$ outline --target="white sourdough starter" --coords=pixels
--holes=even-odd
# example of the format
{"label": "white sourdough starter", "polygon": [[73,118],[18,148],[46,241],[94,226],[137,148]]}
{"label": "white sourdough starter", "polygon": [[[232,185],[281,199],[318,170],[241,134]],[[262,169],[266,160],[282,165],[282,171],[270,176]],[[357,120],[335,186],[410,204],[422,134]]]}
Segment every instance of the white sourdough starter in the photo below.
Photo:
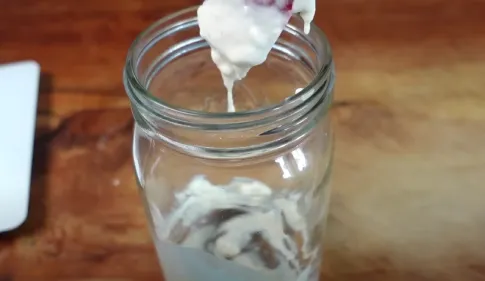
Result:
{"label": "white sourdough starter", "polygon": [[[311,249],[307,224],[296,203],[303,197],[297,193],[281,195],[274,194],[271,189],[262,183],[249,179],[236,178],[226,186],[215,186],[200,175],[191,181],[183,192],[175,195],[174,210],[164,218],[155,205],[150,205],[154,226],[158,239],[157,247],[167,281],[235,281],[312,281],[318,278],[319,249]],[[299,13],[305,21],[305,32],[309,32],[310,24],[315,12],[315,0],[295,0],[292,4],[285,0],[206,0],[198,11],[198,17],[201,36],[206,39],[211,47],[211,57],[221,72],[224,84],[228,92],[228,112],[235,111],[232,90],[235,81],[243,79],[251,67],[263,63],[293,13]]]}
{"label": "white sourdough starter", "polygon": [[251,67],[261,64],[265,61],[268,55],[293,13],[299,13],[305,22],[305,33],[310,32],[310,24],[315,14],[315,0],[294,0],[290,5],[290,0],[205,0],[198,10],[198,19],[200,30],[200,34],[209,44],[211,48],[211,55],[214,62],[220,70],[227,91],[228,111],[234,113],[235,109],[232,90],[235,81],[243,79]]}
{"label": "white sourdough starter", "polygon": [[226,186],[214,185],[202,176],[196,176],[189,184],[184,192],[175,195],[175,209],[167,216],[163,217],[156,206],[151,205],[155,231],[158,239],[157,247],[167,281],[217,280],[280,281],[310,281],[318,279],[319,249],[312,249],[309,242],[308,227],[305,219],[300,213],[298,203],[302,197],[299,193],[289,193],[283,197],[274,195],[269,187],[260,182],[244,178],[236,178]]}

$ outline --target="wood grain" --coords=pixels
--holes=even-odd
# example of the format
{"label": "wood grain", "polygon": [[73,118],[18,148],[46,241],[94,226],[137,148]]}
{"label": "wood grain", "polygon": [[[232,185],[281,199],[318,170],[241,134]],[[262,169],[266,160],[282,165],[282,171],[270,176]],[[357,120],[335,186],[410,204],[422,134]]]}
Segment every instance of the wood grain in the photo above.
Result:
{"label": "wood grain", "polygon": [[[337,140],[333,195],[323,275],[323,280],[339,281],[348,280],[437,280],[485,280],[485,78],[485,2],[478,0],[411,0],[407,1],[359,0],[319,1],[316,23],[325,30],[333,46],[338,76],[335,105],[332,110],[335,123]],[[139,32],[160,16],[200,2],[193,0],[128,0],[124,1],[20,0],[2,2],[0,10],[0,63],[25,59],[35,59],[41,64],[43,72],[39,102],[30,211],[28,220],[18,231],[0,235],[0,280],[46,280],[95,281],[160,280],[160,272],[148,233],[131,166],[131,114],[121,81],[121,73],[128,46]]]}

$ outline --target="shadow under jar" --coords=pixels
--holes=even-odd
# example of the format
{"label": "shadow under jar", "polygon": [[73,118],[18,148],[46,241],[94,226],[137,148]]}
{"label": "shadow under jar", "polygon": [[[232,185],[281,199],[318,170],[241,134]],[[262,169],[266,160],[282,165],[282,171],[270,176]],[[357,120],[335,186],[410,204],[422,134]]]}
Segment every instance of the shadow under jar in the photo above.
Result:
{"label": "shadow under jar", "polygon": [[165,280],[170,281],[199,281],[228,280],[275,281],[318,280],[325,223],[329,200],[329,183],[333,149],[331,127],[328,113],[332,100],[334,73],[330,47],[323,33],[315,25],[307,36],[303,31],[303,23],[299,17],[292,18],[264,64],[254,67],[245,79],[237,83],[233,92],[237,113],[226,113],[226,92],[219,71],[211,60],[209,46],[199,35],[195,6],[161,19],[138,36],[129,52],[124,73],[124,81],[136,123],[134,130],[133,151],[135,169]]}

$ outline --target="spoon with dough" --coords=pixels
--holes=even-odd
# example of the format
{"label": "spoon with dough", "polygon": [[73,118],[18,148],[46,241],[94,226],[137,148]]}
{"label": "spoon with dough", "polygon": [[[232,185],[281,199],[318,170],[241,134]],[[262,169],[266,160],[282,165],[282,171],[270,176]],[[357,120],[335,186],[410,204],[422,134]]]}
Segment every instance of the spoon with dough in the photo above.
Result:
{"label": "spoon with dough", "polygon": [[198,10],[198,20],[201,37],[207,41],[211,48],[211,56],[221,73],[224,84],[227,90],[228,112],[234,112],[235,109],[232,90],[235,82],[244,78],[249,70],[254,66],[264,63],[269,53],[288,22],[292,14],[299,13],[305,23],[304,31],[308,34],[315,12],[315,0],[205,0]]}

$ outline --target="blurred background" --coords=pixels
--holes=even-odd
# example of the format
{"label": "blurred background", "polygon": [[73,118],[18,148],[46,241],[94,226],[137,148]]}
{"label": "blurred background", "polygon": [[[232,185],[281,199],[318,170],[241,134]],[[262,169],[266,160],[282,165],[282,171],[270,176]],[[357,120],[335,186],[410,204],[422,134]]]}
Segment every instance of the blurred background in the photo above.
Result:
{"label": "blurred background", "polygon": [[[478,0],[417,0],[399,1],[377,0],[317,0],[316,24],[326,32],[333,48],[337,74],[334,105],[331,112],[336,132],[334,187],[327,239],[326,258],[322,275],[325,280],[485,280],[485,51],[485,2]],[[132,119],[128,101],[122,83],[122,72],[128,47],[138,34],[156,20],[172,12],[201,3],[194,0],[84,0],[0,0],[0,64],[33,58],[41,65],[41,74],[29,216],[25,224],[15,231],[0,234],[0,280],[159,280],[160,272],[147,230],[132,168],[131,149]]]}

